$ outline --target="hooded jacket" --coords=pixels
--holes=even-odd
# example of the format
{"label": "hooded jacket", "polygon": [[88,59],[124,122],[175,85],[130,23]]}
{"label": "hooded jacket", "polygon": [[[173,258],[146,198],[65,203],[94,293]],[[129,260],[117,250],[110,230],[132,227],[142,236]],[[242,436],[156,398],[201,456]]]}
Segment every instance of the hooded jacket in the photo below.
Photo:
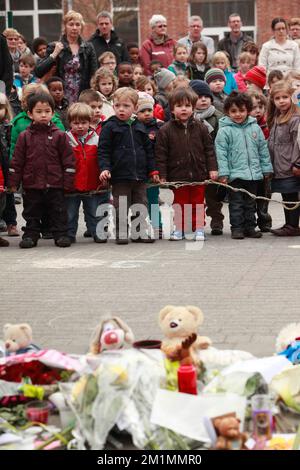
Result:
{"label": "hooded jacket", "polygon": [[114,30],[111,31],[111,36],[109,41],[107,42],[104,38],[100,33],[98,28],[95,33],[91,36],[88,42],[92,44],[96,53],[97,60],[101,54],[108,51],[113,53],[116,58],[117,64],[124,61],[129,61],[129,54],[125,45],[119,38]]}
{"label": "hooded jacket", "polygon": [[146,182],[149,176],[155,172],[155,164],[152,145],[148,136],[148,132],[144,125],[135,119],[131,124],[120,120],[115,116],[113,116],[103,123],[103,127],[100,136],[98,150],[99,165],[102,171],[108,170],[111,174],[111,183],[129,181],[141,181]]}
{"label": "hooded jacket", "polygon": [[61,131],[52,123],[48,125],[36,123],[32,123],[19,137],[15,149],[12,161],[10,165],[9,186],[18,187],[22,181],[24,189],[33,189],[42,190],[50,188],[64,189],[68,191],[72,190],[74,181],[75,171],[75,158],[71,147],[69,143],[69,139],[65,133]]}
{"label": "hooded jacket", "polygon": [[268,174],[273,172],[268,146],[263,134],[255,118],[249,116],[243,124],[235,124],[227,115],[219,120],[219,130],[215,142],[220,177],[226,176],[230,182],[238,178],[245,180],[261,180],[265,174]]}
{"label": "hooded jacket", "polygon": [[205,125],[191,117],[186,127],[179,121],[173,119],[161,127],[158,133],[155,148],[155,155],[157,166],[160,176],[168,181],[203,181],[208,178],[209,171],[218,171],[216,157],[212,140]]}

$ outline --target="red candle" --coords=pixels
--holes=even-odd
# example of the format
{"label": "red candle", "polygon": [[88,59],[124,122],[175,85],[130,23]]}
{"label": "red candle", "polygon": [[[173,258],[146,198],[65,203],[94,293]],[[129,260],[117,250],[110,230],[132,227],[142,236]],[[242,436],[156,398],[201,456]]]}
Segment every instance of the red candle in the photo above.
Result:
{"label": "red candle", "polygon": [[178,384],[179,392],[197,395],[197,376],[196,369],[194,365],[181,365],[178,370]]}

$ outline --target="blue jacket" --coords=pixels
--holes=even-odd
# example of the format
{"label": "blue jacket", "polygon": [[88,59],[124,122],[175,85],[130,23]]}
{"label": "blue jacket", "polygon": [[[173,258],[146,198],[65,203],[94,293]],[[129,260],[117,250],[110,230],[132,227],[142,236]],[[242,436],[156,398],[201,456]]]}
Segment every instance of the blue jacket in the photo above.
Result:
{"label": "blue jacket", "polygon": [[238,90],[238,87],[236,81],[232,72],[227,69],[225,69],[224,72],[226,79],[226,83],[223,91],[226,95],[230,95],[231,92],[235,90]]}
{"label": "blue jacket", "polygon": [[226,176],[231,181],[238,178],[245,180],[261,180],[264,174],[272,173],[273,169],[267,143],[261,130],[255,118],[249,116],[243,124],[235,124],[227,115],[219,120],[219,130],[215,142],[219,172],[219,176]]}
{"label": "blue jacket", "polygon": [[24,82],[20,74],[15,74],[15,79],[14,77],[13,85],[18,89],[22,88],[26,83],[26,85],[28,84],[35,83],[37,80],[35,76],[31,75],[29,77],[28,81]]}
{"label": "blue jacket", "polygon": [[104,122],[100,136],[98,148],[99,165],[102,171],[108,170],[111,174],[111,183],[125,181],[142,181],[146,182],[149,176],[155,172],[155,163],[152,143],[148,137],[148,132],[143,124],[136,119],[132,123],[131,125],[126,122],[120,120],[115,115]]}

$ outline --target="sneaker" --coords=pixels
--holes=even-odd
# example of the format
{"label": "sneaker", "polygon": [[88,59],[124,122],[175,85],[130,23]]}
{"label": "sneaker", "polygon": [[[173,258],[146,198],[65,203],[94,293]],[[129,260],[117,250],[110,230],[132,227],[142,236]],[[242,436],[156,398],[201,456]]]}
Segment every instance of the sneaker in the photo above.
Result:
{"label": "sneaker", "polygon": [[71,246],[71,242],[68,236],[63,236],[55,240],[55,245],[62,248],[69,247]]}
{"label": "sneaker", "polygon": [[250,230],[245,230],[244,233],[245,237],[250,238],[261,238],[262,236],[262,235],[261,231],[257,231],[254,229]]}
{"label": "sneaker", "polygon": [[32,238],[28,237],[24,237],[19,244],[19,247],[24,249],[36,247],[37,245],[37,241],[34,241]]}
{"label": "sneaker", "polygon": [[95,243],[107,243],[107,237],[103,238],[101,238],[96,235],[93,238]]}
{"label": "sneaker", "polygon": [[46,240],[53,239],[53,234],[50,232],[43,232],[42,235],[42,239]]}
{"label": "sneaker", "polygon": [[0,239],[0,247],[7,247],[9,246],[9,242],[3,238],[1,236]]}
{"label": "sneaker", "polygon": [[16,225],[8,225],[7,228],[7,232],[9,237],[16,237],[20,236],[20,235],[17,229]]}
{"label": "sneaker", "polygon": [[220,228],[213,228],[211,231],[211,235],[216,236],[224,235],[223,234],[223,230]]}
{"label": "sneaker", "polygon": [[90,231],[88,230],[86,230],[83,235],[85,239],[86,238],[92,238],[92,235]]}
{"label": "sneaker", "polygon": [[278,229],[271,229],[270,232],[275,235],[278,236],[282,237],[289,236],[300,236],[300,228],[293,227],[289,225],[284,225],[284,226]]}
{"label": "sneaker", "polygon": [[233,229],[235,230],[232,230],[231,234],[231,238],[234,239],[240,240],[245,238],[243,230],[237,229]]}
{"label": "sneaker", "polygon": [[197,241],[204,241],[205,239],[205,234],[204,230],[200,229],[196,230],[196,231],[194,235],[194,240]]}
{"label": "sneaker", "polygon": [[179,231],[173,231],[170,236],[170,240],[173,241],[179,241],[184,239],[184,235],[183,232]]}

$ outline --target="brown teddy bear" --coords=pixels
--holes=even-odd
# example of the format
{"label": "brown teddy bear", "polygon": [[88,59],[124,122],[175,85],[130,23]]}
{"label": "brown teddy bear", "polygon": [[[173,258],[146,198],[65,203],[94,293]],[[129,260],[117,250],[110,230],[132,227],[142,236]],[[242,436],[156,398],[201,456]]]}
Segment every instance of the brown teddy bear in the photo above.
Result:
{"label": "brown teddy bear", "polygon": [[37,351],[40,349],[32,343],[32,331],[31,326],[25,323],[23,324],[8,324],[4,325],[3,331],[4,335],[5,353],[7,355],[17,354],[21,354],[33,351]]}
{"label": "brown teddy bear", "polygon": [[245,443],[248,439],[247,433],[240,433],[240,420],[234,416],[226,415],[225,416],[216,418],[213,421],[213,422],[218,434],[218,437],[215,446],[215,450],[239,450],[246,449]]}
{"label": "brown teddy bear", "polygon": [[189,346],[189,354],[194,364],[197,365],[201,362],[197,355],[197,350],[201,349],[205,349],[209,347],[212,341],[207,337],[197,335],[198,327],[203,323],[203,314],[201,310],[194,306],[176,306],[168,305],[159,312],[159,325],[165,336],[164,340],[162,341],[161,350],[166,354],[167,358],[173,361],[182,359],[183,357],[186,358],[186,346]]}

